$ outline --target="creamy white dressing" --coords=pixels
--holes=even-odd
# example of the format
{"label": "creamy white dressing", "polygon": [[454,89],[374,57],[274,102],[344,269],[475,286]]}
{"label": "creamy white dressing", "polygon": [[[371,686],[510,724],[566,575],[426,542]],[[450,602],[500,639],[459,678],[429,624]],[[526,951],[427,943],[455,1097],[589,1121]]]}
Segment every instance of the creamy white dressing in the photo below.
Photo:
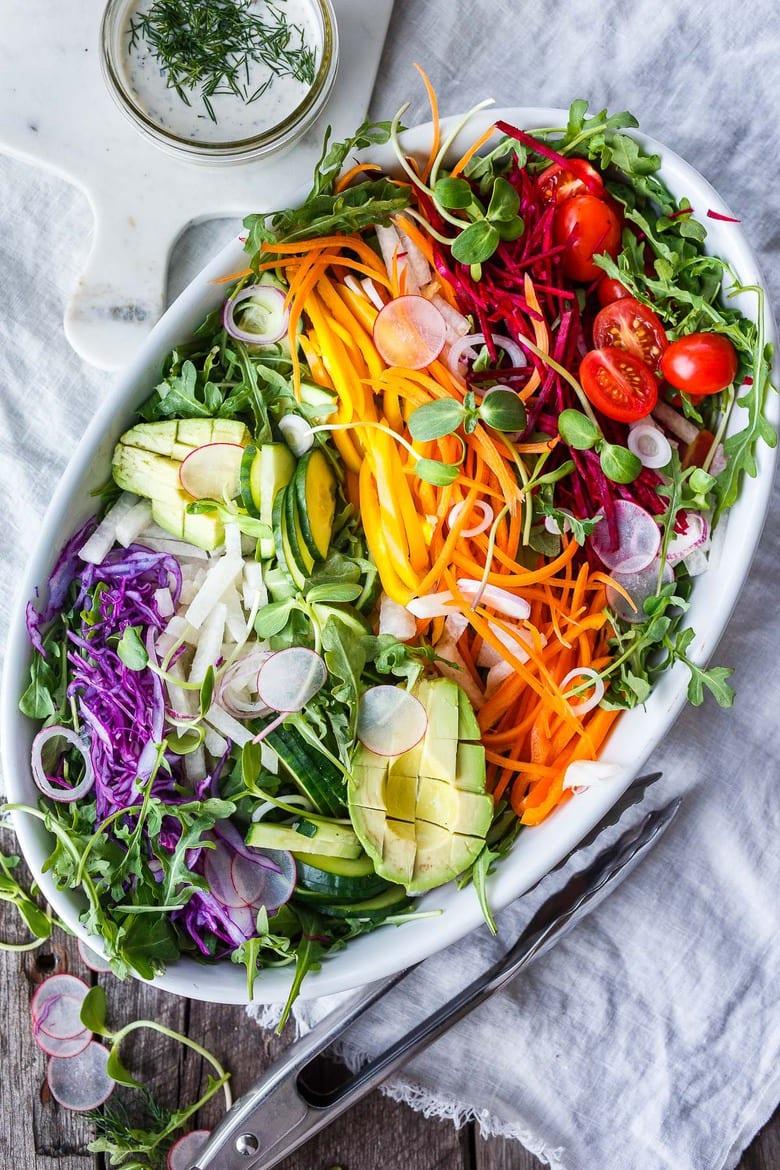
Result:
{"label": "creamy white dressing", "polygon": [[[189,107],[169,84],[166,73],[141,35],[131,50],[130,45],[130,23],[141,13],[148,12],[155,0],[140,0],[128,6],[121,34],[121,65],[124,83],[129,93],[148,119],[167,132],[191,141],[215,144],[232,142],[257,136],[278,126],[300,105],[312,86],[293,77],[276,75],[263,61],[251,60],[240,80],[249,95],[265,86],[259,97],[249,103],[235,93],[215,93],[210,100],[216,121],[211,118],[205,106],[198,86],[187,92]],[[302,30],[303,42],[315,53],[315,74],[322,60],[322,29],[314,0],[282,0],[279,6],[291,26],[297,26]],[[261,15],[267,0],[256,0],[257,13]]]}

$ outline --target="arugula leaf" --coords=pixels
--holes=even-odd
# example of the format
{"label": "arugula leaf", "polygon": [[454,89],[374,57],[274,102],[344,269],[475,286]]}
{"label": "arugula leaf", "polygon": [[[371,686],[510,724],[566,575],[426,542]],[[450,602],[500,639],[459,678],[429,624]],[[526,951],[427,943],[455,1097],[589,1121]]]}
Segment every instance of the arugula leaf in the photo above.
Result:
{"label": "arugula leaf", "polygon": [[723,708],[729,708],[734,704],[735,693],[727,680],[733,673],[733,668],[721,667],[703,668],[691,660],[687,652],[695,636],[695,631],[689,627],[680,632],[674,641],[667,638],[664,643],[669,653],[669,664],[679,660],[689,669],[690,677],[687,692],[688,698],[692,705],[700,706],[704,700],[705,690],[709,691],[719,706]]}
{"label": "arugula leaf", "polygon": [[297,946],[296,955],[295,971],[289,994],[277,1028],[277,1034],[282,1032],[288,1020],[293,1005],[298,996],[303,980],[308,973],[319,970],[326,951],[323,939],[328,938],[324,921],[320,916],[297,905],[295,909],[301,931],[301,936]]}

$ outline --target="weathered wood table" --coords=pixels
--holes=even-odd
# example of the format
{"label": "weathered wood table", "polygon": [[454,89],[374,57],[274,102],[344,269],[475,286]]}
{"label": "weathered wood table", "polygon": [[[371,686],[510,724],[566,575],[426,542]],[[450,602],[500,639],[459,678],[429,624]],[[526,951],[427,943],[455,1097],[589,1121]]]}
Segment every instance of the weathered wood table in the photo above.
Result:
{"label": "weathered wood table", "polygon": [[[44,1083],[45,1058],[30,1037],[29,1002],[36,985],[51,972],[69,970],[91,982],[99,978],[107,991],[110,1020],[116,1024],[149,1017],[191,1036],[214,1052],[233,1073],[233,1091],[238,1096],[281,1050],[287,1041],[272,1037],[248,1021],[241,1007],[213,1006],[187,1001],[152,989],[133,980],[121,983],[111,976],[94,976],[84,967],[73,942],[57,930],[53,941],[30,953],[0,955],[0,1000],[3,1022],[0,1031],[0,1167],[4,1170],[107,1170],[105,1159],[86,1150],[94,1132],[88,1122],[50,1102]],[[408,1108],[374,1094],[283,1165],[283,1170],[483,1170],[538,1170],[540,1164],[516,1143],[497,1140],[483,1141],[471,1124],[458,1131],[450,1123],[425,1119]],[[157,1099],[171,1107],[195,1101],[206,1072],[203,1061],[196,1054],[153,1033],[139,1033],[127,1041],[126,1063],[147,1083]],[[780,1112],[749,1148],[738,1170],[778,1170],[780,1166]],[[0,904],[0,938],[20,938],[15,912]],[[220,1114],[220,1095],[197,1117],[197,1125],[212,1126]],[[710,1170],[703,1167],[680,1167],[676,1170]],[[575,1170],[601,1170],[585,1165]]]}

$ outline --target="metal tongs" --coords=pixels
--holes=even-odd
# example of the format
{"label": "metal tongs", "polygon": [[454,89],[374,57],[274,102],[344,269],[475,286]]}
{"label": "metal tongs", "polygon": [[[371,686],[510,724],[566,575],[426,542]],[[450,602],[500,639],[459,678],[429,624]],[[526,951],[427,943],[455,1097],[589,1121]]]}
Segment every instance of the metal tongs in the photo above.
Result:
{"label": "metal tongs", "polygon": [[[219,1124],[191,1170],[269,1170],[328,1125],[494,993],[506,986],[528,963],[547,951],[630,873],[669,826],[681,803],[678,799],[657,812],[651,812],[638,827],[626,832],[541,906],[510,950],[472,983],[345,1081],[325,1089],[315,1086],[312,1072],[323,1052],[344,1035],[352,1024],[407,976],[413,967],[387,980],[368,986],[327,1016],[305,1036],[292,1044],[284,1054],[231,1109]],[[628,805],[635,803],[659,774],[639,778],[573,853],[585,847],[609,825],[614,824]]]}

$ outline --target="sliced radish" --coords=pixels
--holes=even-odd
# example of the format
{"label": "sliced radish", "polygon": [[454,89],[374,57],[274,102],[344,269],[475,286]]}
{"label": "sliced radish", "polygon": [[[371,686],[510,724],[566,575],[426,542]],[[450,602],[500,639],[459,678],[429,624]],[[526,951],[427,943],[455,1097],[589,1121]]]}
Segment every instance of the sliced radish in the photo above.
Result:
{"label": "sliced radish", "polygon": [[179,1139],[171,1148],[168,1153],[166,1165],[167,1170],[190,1170],[203,1150],[211,1134],[211,1130],[199,1129],[190,1132]]}
{"label": "sliced radish", "polygon": [[649,423],[640,423],[630,428],[627,443],[628,448],[638,457],[643,466],[652,469],[664,467],[670,460],[672,456],[672,448],[667,438],[659,428]]}
{"label": "sliced radish", "polygon": [[179,478],[182,488],[196,499],[214,499],[218,501],[235,498],[240,492],[240,470],[244,449],[240,444],[217,442],[203,445],[194,449],[180,465]]}
{"label": "sliced radish", "polygon": [[278,712],[290,713],[302,709],[321,688],[327,679],[328,673],[324,661],[317,653],[304,647],[293,647],[273,653],[262,665],[257,677],[257,691],[266,706]]}
{"label": "sliced radish", "polygon": [[279,421],[279,428],[290,450],[297,457],[301,457],[314,446],[314,436],[311,425],[300,415],[291,413],[282,417]]}
{"label": "sliced radish", "polygon": [[[635,610],[630,604],[613,586],[607,586],[606,595],[607,603],[616,614],[625,621],[633,624],[645,621],[647,617],[643,608],[645,600],[655,594],[658,586],[660,561],[657,557],[645,569],[632,573],[623,573],[615,572],[611,574],[612,579],[628,593],[635,605]],[[674,575],[670,566],[666,563],[661,574],[661,584],[667,584],[674,580]]]}
{"label": "sliced radish", "polygon": [[668,544],[666,559],[669,565],[674,566],[687,557],[692,552],[705,546],[709,538],[710,532],[709,522],[703,514],[697,511],[689,512],[680,512],[680,517],[686,521],[686,531],[682,533],[675,533]]}
{"label": "sliced radish", "polygon": [[384,302],[373,281],[369,276],[361,280],[360,283],[366,295],[376,308],[380,311],[384,308]]}
{"label": "sliced radish", "polygon": [[397,756],[409,751],[418,744],[425,734],[428,723],[426,710],[420,701],[401,687],[389,685],[380,685],[368,689],[361,697],[358,710],[357,735],[363,745],[376,754],[384,756]]}
{"label": "sliced radish", "polygon": [[431,364],[440,354],[446,339],[446,324],[439,310],[422,296],[409,295],[399,297],[385,305],[378,315],[374,324],[373,335],[374,342],[384,361],[390,366],[411,369],[421,369]]}
{"label": "sliced radish", "polygon": [[628,500],[617,500],[614,505],[618,535],[616,547],[611,547],[610,535],[606,521],[602,518],[593,530],[589,539],[594,552],[609,569],[622,573],[638,572],[648,566],[657,555],[661,541],[660,529],[654,518],[640,506]]}
{"label": "sliced radish", "polygon": [[48,1036],[43,1030],[33,1032],[34,1040],[38,1047],[47,1055],[51,1057],[66,1059],[77,1056],[88,1046],[92,1038],[92,1033],[85,1028],[79,1033],[72,1037],[62,1039]]}
{"label": "sliced radish", "polygon": [[[41,730],[34,738],[31,753],[31,768],[35,782],[40,791],[51,800],[62,803],[77,801],[91,790],[94,783],[94,775],[88,750],[85,743],[73,729],[55,724]],[[61,786],[53,783],[51,778],[47,773],[43,758],[44,748],[53,741],[61,738],[78,750],[84,761],[85,774],[81,781],[73,787]],[[59,757],[55,752],[50,766],[55,766]]]}
{"label": "sliced radish", "polygon": [[475,710],[479,711],[485,700],[485,696],[482,689],[474,680],[453,638],[445,631],[444,635],[440,638],[435,647],[437,654],[443,661],[436,661],[436,667],[440,674],[454,682],[465,692]]}
{"label": "sliced radish", "polygon": [[378,631],[380,635],[389,634],[404,642],[408,641],[414,637],[417,629],[415,618],[409,610],[383,593],[380,602]]}
{"label": "sliced radish", "polygon": [[88,946],[79,938],[77,946],[80,956],[87,967],[94,972],[99,973],[112,973],[112,968],[109,962],[98,953]]}
{"label": "sliced radish", "polygon": [[[473,507],[481,512],[482,518],[477,523],[469,527],[464,527],[459,535],[467,539],[479,535],[487,530],[493,522],[494,512],[491,506],[480,500],[475,500]],[[464,502],[459,502],[451,510],[448,517],[448,524],[450,528],[454,527],[463,510]]]}
{"label": "sliced radish", "polygon": [[588,667],[577,667],[572,670],[561,680],[560,687],[561,691],[565,692],[568,686],[578,680],[582,680],[577,685],[584,681],[593,686],[593,694],[579,702],[568,700],[570,709],[574,715],[585,715],[600,703],[605,693],[605,686],[603,681],[596,671]]}
{"label": "sliced radish", "polygon": [[108,1050],[98,1042],[92,1040],[82,1052],[69,1058],[53,1058],[49,1060],[47,1071],[47,1081],[53,1097],[60,1105],[73,1111],[82,1112],[97,1108],[105,1102],[113,1091],[114,1083],[107,1071]]}
{"label": "sliced radish", "polygon": [[483,586],[480,582],[466,578],[459,578],[457,582],[458,588],[463,595],[474,604],[479,604],[520,620],[525,620],[530,616],[531,608],[527,601],[506,589],[488,584]]}
{"label": "sliced radish", "polygon": [[[448,364],[451,372],[461,377],[464,375],[467,362],[476,359],[478,355],[477,346],[481,347],[487,343],[484,333],[474,333],[463,336],[451,346],[448,357]],[[515,369],[527,366],[527,359],[521,347],[509,337],[498,334],[492,334],[492,339],[495,345],[506,353],[510,361],[510,366]]]}

